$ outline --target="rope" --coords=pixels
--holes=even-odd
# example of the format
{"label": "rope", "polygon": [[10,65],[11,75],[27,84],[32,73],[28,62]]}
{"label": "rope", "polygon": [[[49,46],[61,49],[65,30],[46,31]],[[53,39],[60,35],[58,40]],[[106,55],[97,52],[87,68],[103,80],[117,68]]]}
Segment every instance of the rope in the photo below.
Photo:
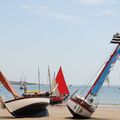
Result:
{"label": "rope", "polygon": [[[104,62],[97,71],[93,76],[91,80],[90,78],[90,80],[86,86],[81,93],[82,96],[83,94],[88,87],[89,85],[98,73],[106,63],[106,61],[107,61],[109,57],[106,57],[108,58],[104,60]],[[116,48],[113,50],[112,51],[110,54],[114,53],[113,52]]]}

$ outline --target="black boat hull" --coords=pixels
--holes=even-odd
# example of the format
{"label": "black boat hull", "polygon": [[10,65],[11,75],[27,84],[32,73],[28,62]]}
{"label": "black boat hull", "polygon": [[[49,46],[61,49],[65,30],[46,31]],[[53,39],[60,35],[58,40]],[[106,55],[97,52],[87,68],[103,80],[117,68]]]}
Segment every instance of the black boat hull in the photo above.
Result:
{"label": "black boat hull", "polygon": [[34,98],[36,97],[33,97],[29,98],[22,98],[16,99],[9,101],[8,101],[4,103],[7,109],[13,116],[18,117],[26,117],[30,116],[28,117],[35,116],[33,115],[40,113],[41,111],[41,113],[46,110],[47,106],[48,106],[50,101],[49,98],[40,98],[38,97]]}

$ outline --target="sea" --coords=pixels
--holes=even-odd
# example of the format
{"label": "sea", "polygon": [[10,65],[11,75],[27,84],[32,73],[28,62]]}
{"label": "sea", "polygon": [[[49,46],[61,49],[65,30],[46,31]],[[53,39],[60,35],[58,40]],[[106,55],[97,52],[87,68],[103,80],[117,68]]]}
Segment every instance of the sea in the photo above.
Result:
{"label": "sea", "polygon": [[[102,88],[101,88],[99,93],[96,97],[96,100],[99,104],[104,105],[120,105],[120,88],[117,86],[102,86]],[[71,96],[77,89],[79,91],[76,94],[83,96],[86,94],[87,94],[87,93],[90,88],[90,85],[89,87],[83,86],[74,85],[70,85],[68,86],[70,93]],[[1,95],[4,100],[9,100],[13,98],[13,96],[5,89],[3,85],[0,84],[0,97]],[[49,89],[49,85],[42,84],[41,86],[40,84],[40,90],[43,92],[49,91],[50,87]],[[25,92],[24,91],[20,89],[20,85],[13,85],[13,86],[15,89],[19,94],[20,95],[21,95]],[[38,90],[39,86],[38,88],[38,85],[27,85],[27,89],[30,90]]]}

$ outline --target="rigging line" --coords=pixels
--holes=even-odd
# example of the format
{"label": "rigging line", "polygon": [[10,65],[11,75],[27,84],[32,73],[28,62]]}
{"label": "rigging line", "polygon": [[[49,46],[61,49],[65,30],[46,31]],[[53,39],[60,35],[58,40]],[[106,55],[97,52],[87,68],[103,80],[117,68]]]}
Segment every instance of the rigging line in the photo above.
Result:
{"label": "rigging line", "polygon": [[[83,94],[90,84],[95,77],[103,66],[105,65],[105,61],[109,58],[107,58],[97,71],[90,80],[86,86],[86,88],[85,86],[81,93],[82,96]],[[76,91],[80,90],[80,89],[79,87]],[[75,91],[75,93],[76,93],[76,92]]]}
{"label": "rigging line", "polygon": [[[113,51],[113,53],[110,55],[109,59],[106,62],[105,66],[103,68],[96,80],[90,89],[85,98],[87,98],[90,93],[94,88],[99,80],[100,80],[100,78],[102,75],[104,73],[108,66],[109,66],[109,64],[111,65],[112,63],[111,62],[114,56],[115,57],[115,54],[116,54],[119,48],[120,45],[117,46],[116,49]],[[104,78],[103,81],[106,79]],[[98,89],[99,90],[100,88]],[[96,95],[97,95],[97,92]],[[105,77],[107,77],[105,76]],[[114,62],[114,61],[113,61]],[[116,62],[116,61],[115,61]],[[109,72],[109,71],[108,71]],[[108,73],[109,74],[109,73]],[[103,82],[102,82],[103,83]],[[102,84],[101,84],[102,85]],[[97,91],[98,92],[98,91]]]}
{"label": "rigging line", "polygon": [[[100,67],[95,73],[86,86],[81,93],[81,96],[83,94],[90,84],[95,77],[102,68],[106,63],[107,59],[108,60],[110,56],[108,56],[104,61],[102,65]],[[117,48],[115,48],[109,53],[113,53],[113,51]],[[78,91],[80,89],[79,87]]]}
{"label": "rigging line", "polygon": [[97,74],[104,65],[104,63],[97,71],[90,80],[86,86],[81,93],[81,96],[83,94],[90,84]]}
{"label": "rigging line", "polygon": [[81,96],[84,92],[88,87],[92,81],[95,77],[105,64],[105,62],[108,58],[104,61],[104,62],[96,72],[90,80],[86,86],[81,93]]}
{"label": "rigging line", "polygon": [[[93,76],[91,80],[90,78],[90,80],[86,86],[81,93],[81,96],[83,94],[88,87],[88,86],[92,81],[98,73],[100,70],[101,68],[102,70],[102,68],[106,63],[106,62],[110,57],[109,55],[104,61],[103,63],[97,71]],[[81,89],[79,88],[75,90],[75,91],[71,96],[71,97],[77,92]],[[113,52],[116,48],[115,46],[115,48],[109,53],[113,53]]]}

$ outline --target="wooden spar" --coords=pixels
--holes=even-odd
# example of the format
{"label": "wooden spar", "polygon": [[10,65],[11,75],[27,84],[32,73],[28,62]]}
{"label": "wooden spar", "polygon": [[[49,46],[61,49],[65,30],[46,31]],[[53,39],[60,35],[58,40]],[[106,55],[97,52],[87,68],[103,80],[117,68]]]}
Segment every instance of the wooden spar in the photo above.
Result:
{"label": "wooden spar", "polygon": [[12,86],[7,80],[4,75],[3,75],[1,71],[0,72],[0,80],[1,82],[7,90],[11,93],[13,93],[11,94],[15,97],[13,98],[18,98],[20,96],[18,94]]}
{"label": "wooden spar", "polygon": [[40,71],[38,66],[38,89],[40,93]]}
{"label": "wooden spar", "polygon": [[116,52],[118,48],[120,45],[118,45],[112,54],[109,59],[106,63],[103,69],[99,75],[94,83],[88,92],[85,98],[85,100],[93,89],[94,87],[97,83],[103,73],[105,69],[109,63],[109,62],[112,58]]}
{"label": "wooden spar", "polygon": [[50,89],[50,93],[52,90],[51,82],[50,69],[48,64],[48,73],[49,81]]}

